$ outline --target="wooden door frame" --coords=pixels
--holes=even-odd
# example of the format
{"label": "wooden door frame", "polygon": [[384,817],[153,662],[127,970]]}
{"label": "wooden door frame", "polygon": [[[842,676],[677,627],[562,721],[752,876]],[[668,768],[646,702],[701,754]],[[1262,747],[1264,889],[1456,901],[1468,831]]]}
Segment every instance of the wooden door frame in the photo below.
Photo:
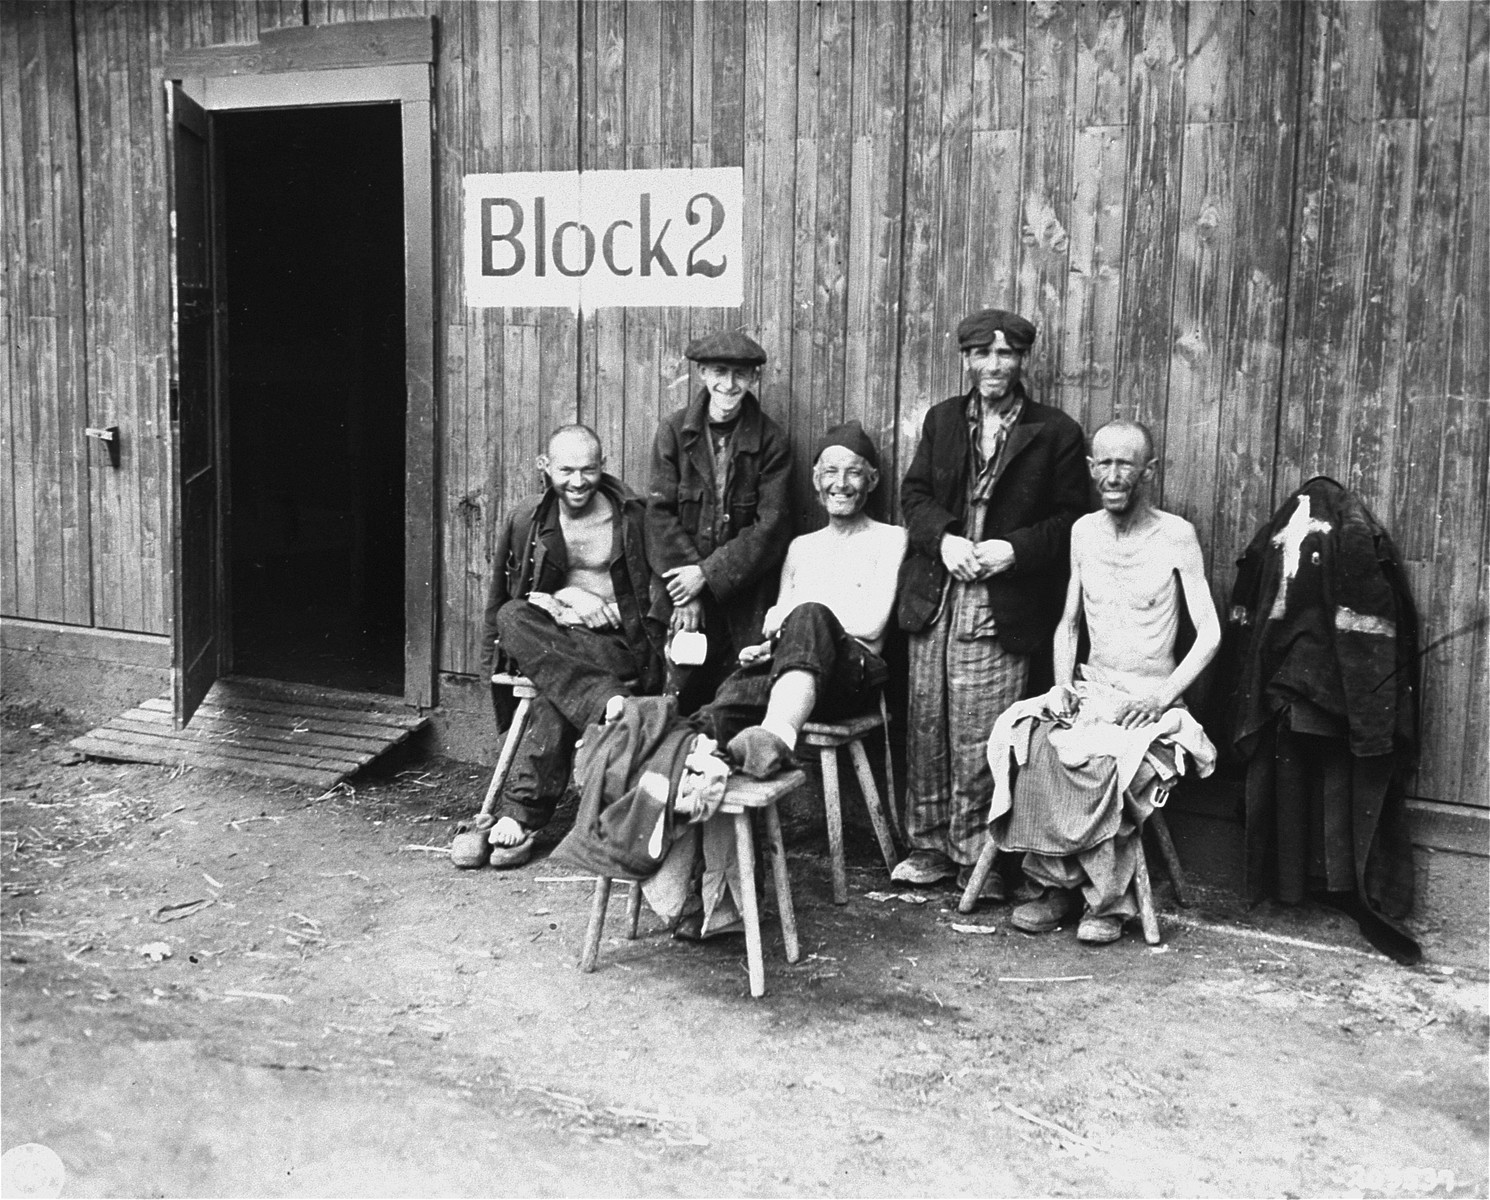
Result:
{"label": "wooden door frame", "polygon": [[184,91],[207,111],[397,102],[401,114],[403,169],[405,351],[405,477],[404,700],[423,709],[435,705],[436,592],[437,548],[433,163],[433,18],[403,18],[314,27],[294,27],[264,34],[261,43],[201,48],[166,55],[165,76],[181,82]]}

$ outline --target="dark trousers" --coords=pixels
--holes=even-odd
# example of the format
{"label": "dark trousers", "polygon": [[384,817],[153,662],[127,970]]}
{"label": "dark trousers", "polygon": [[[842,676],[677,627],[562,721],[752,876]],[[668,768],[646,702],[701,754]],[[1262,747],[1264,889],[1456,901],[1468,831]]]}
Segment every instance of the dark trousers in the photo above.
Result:
{"label": "dark trousers", "polygon": [[864,714],[874,706],[889,672],[883,659],[847,633],[829,608],[816,602],[797,606],[785,620],[770,659],[737,668],[724,680],[713,700],[694,715],[695,724],[723,746],[740,730],[759,723],[766,710],[773,684],[787,671],[807,671],[817,680],[817,696],[812,718],[827,721]]}
{"label": "dark trousers", "polygon": [[630,695],[642,668],[621,630],[563,626],[526,600],[512,600],[501,607],[496,618],[500,648],[537,689],[525,731],[503,789],[501,814],[512,817],[528,828],[546,825],[568,785],[575,741],[586,726],[602,719],[606,702],[615,695]]}

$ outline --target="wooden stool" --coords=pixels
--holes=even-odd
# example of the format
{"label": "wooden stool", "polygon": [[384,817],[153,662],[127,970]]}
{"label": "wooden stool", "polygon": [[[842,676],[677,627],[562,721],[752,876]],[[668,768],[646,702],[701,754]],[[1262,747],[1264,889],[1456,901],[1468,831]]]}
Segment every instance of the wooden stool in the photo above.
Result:
{"label": "wooden stool", "polygon": [[491,676],[492,685],[511,687],[518,704],[510,724],[480,811],[482,816],[489,816],[494,810],[497,799],[513,764],[520,741],[525,729],[533,700],[538,693],[531,680],[521,675],[496,673]]}
{"label": "wooden stool", "polygon": [[848,899],[843,843],[843,829],[837,749],[846,744],[849,748],[868,812],[887,870],[892,872],[896,864],[895,837],[903,838],[895,811],[893,777],[887,777],[888,803],[882,801],[862,741],[867,734],[884,726],[882,715],[875,713],[836,723],[810,722],[801,727],[804,745],[818,749],[823,783],[823,794],[831,863],[834,904],[845,905]]}
{"label": "wooden stool", "polygon": [[1162,810],[1155,808],[1145,824],[1145,828],[1152,828],[1170,879],[1176,902],[1182,907],[1189,907],[1190,901],[1184,874],[1178,859],[1176,850]]}
{"label": "wooden stool", "polygon": [[[764,994],[765,984],[758,901],[755,886],[755,850],[750,817],[751,811],[762,810],[787,963],[796,963],[801,957],[777,801],[804,785],[807,777],[798,769],[764,781],[737,774],[731,776],[718,814],[732,816],[734,823],[751,996],[758,998]],[[595,969],[613,880],[603,875],[596,880],[589,919],[579,963],[581,971],[591,972]],[[635,939],[640,915],[641,885],[633,882],[628,900],[628,939]]]}
{"label": "wooden stool", "polygon": [[[1189,903],[1184,897],[1184,879],[1162,811],[1156,807],[1138,831],[1134,841],[1135,861],[1134,891],[1145,941],[1150,945],[1158,945],[1162,939],[1152,896],[1152,889],[1142,837],[1143,828],[1153,828],[1173,884],[1177,900],[1183,905]],[[971,913],[975,908],[994,863],[997,847],[991,838],[987,841],[957,907],[962,914]]]}

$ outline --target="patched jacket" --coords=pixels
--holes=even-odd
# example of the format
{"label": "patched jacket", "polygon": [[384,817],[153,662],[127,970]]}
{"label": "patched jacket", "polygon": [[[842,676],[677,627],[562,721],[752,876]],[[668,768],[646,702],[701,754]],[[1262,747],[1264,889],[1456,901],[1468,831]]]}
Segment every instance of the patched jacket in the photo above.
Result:
{"label": "patched jacket", "polygon": [[[514,504],[500,528],[492,556],[492,575],[486,608],[482,652],[482,670],[489,677],[497,658],[496,612],[509,600],[524,598],[533,591],[551,593],[561,590],[568,573],[567,547],[560,526],[557,495],[551,488]],[[660,691],[662,680],[662,629],[649,616],[652,575],[646,551],[644,502],[608,473],[602,476],[598,490],[611,501],[616,535],[610,571],[625,638],[637,661],[649,664],[637,684],[639,693]]]}
{"label": "patched jacket", "polygon": [[[1019,419],[1009,432],[986,513],[982,538],[1008,540],[1015,553],[1014,567],[985,581],[1001,644],[1011,653],[1029,655],[1044,649],[1062,612],[1069,573],[1069,545],[1071,524],[1092,507],[1083,433],[1079,425],[1061,410],[1026,399]],[[938,403],[928,412],[914,458],[902,484],[901,504],[910,550],[902,570],[898,612],[900,627],[912,633],[926,629],[938,611],[947,574],[939,550],[943,534],[963,535],[970,465],[969,392]]]}
{"label": "patched jacket", "polygon": [[[658,575],[678,566],[700,564],[710,591],[725,612],[736,648],[761,641],[761,623],[777,591],[778,571],[790,537],[788,496],[791,456],[787,435],[761,408],[753,394],[746,393],[734,432],[721,505],[718,500],[708,425],[708,394],[702,389],[692,403],[662,420],[654,442],[646,525],[648,558]],[[665,626],[673,608],[664,589],[660,589],[652,615]]]}

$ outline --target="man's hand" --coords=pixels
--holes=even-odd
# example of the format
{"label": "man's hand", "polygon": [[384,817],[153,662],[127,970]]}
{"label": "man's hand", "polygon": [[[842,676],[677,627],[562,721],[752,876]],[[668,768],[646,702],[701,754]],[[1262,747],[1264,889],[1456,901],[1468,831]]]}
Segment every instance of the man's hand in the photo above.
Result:
{"label": "man's hand", "polygon": [[1157,722],[1172,704],[1158,693],[1146,697],[1132,700],[1119,709],[1114,719],[1115,723],[1126,729],[1132,729]]}
{"label": "man's hand", "polygon": [[567,608],[572,616],[564,615],[555,616],[561,625],[581,625],[594,629],[618,627],[621,623],[619,610],[615,602],[608,602],[580,588],[570,586],[555,593],[555,598]]}
{"label": "man's hand", "polygon": [[774,638],[781,628],[788,613],[779,603],[771,606],[764,615],[762,625],[763,635],[768,639]]}
{"label": "man's hand", "polygon": [[762,643],[745,647],[739,652],[738,661],[741,666],[747,666],[770,658],[772,651],[772,644],[768,641]]}
{"label": "man's hand", "polygon": [[982,570],[975,545],[968,539],[953,534],[944,534],[940,546],[940,552],[943,563],[956,579],[963,582],[972,582],[979,578]]}
{"label": "man's hand", "polygon": [[1080,709],[1080,699],[1074,689],[1068,686],[1057,684],[1048,691],[1045,698],[1046,706],[1052,716],[1060,720],[1067,721],[1074,719]]}
{"label": "man's hand", "polygon": [[701,602],[695,600],[676,606],[673,610],[670,618],[669,629],[670,634],[682,631],[695,632],[704,630],[704,622]]}
{"label": "man's hand", "polygon": [[670,569],[663,574],[669,596],[675,606],[687,603],[696,599],[700,596],[706,584],[706,580],[702,568],[694,563]]}
{"label": "man's hand", "polygon": [[980,578],[986,578],[1011,569],[1015,563],[1015,553],[1010,542],[1000,539],[991,539],[976,543],[975,554],[980,567]]}

